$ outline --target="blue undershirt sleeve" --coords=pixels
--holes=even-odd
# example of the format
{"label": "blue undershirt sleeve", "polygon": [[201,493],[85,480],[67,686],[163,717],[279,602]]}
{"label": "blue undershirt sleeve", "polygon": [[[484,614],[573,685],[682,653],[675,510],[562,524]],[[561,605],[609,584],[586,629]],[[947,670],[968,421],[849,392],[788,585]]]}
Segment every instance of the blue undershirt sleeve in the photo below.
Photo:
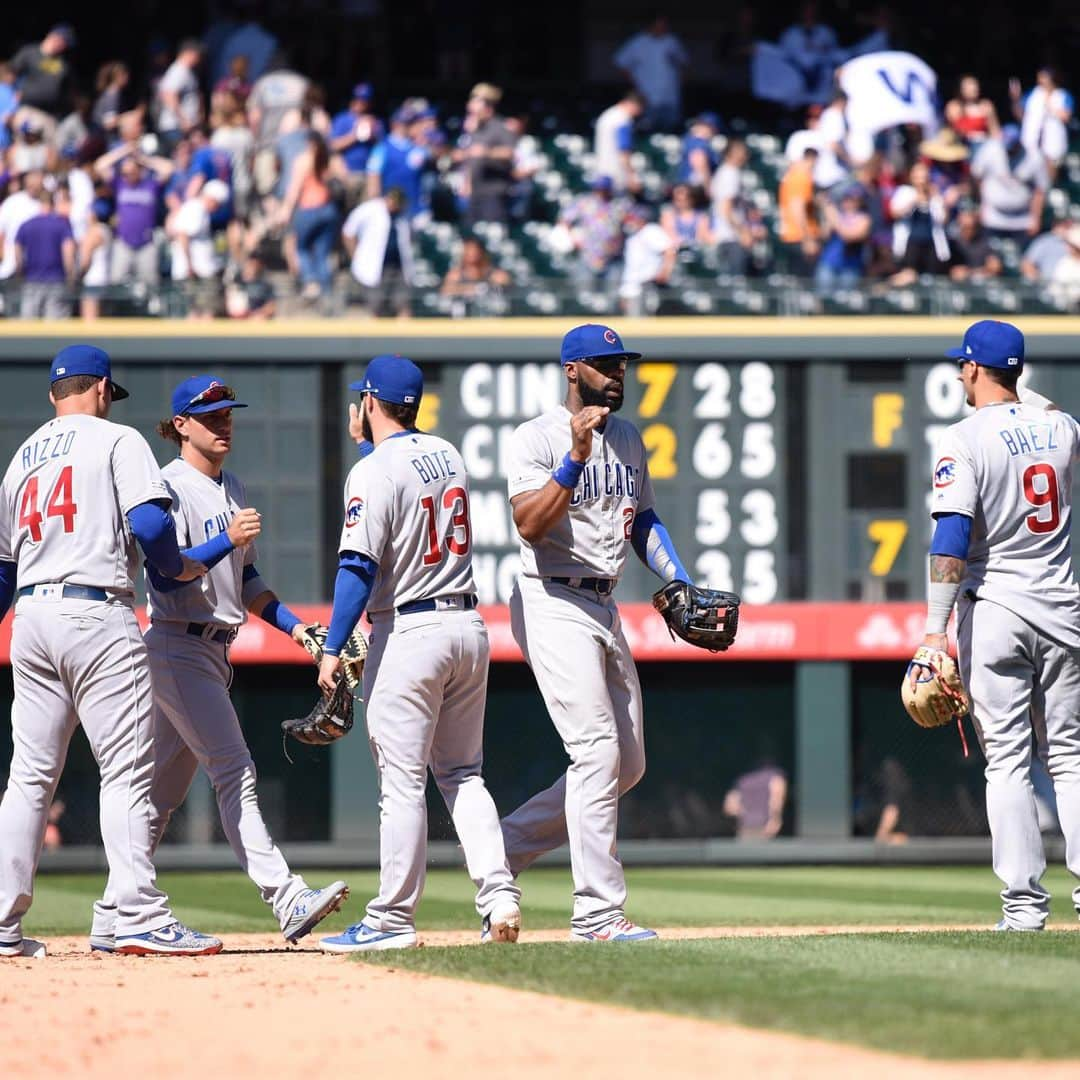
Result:
{"label": "blue undershirt sleeve", "polygon": [[17,564],[12,561],[0,561],[0,620],[7,612],[14,597],[17,578]]}
{"label": "blue undershirt sleeve", "polygon": [[943,513],[937,516],[935,529],[930,546],[930,555],[943,555],[964,560],[968,558],[972,520],[969,516],[959,513]]}
{"label": "blue undershirt sleeve", "polygon": [[203,544],[183,550],[182,554],[195,561],[202,562],[209,570],[234,550],[235,546],[229,537],[227,532],[222,531]]}
{"label": "blue undershirt sleeve", "polygon": [[636,515],[631,532],[631,542],[636,554],[647,567],[665,582],[676,580],[692,583],[692,579],[678,557],[669,534],[652,507]]}
{"label": "blue undershirt sleeve", "polygon": [[145,502],[133,507],[126,515],[132,532],[138,541],[148,561],[165,577],[174,578],[182,572],[182,563],[175,530],[175,524],[170,512],[154,502]]}
{"label": "blue undershirt sleeve", "polygon": [[342,556],[335,583],[332,614],[324,649],[324,654],[339,655],[346,641],[359,621],[370,596],[376,575],[371,568],[371,561],[353,553]]}

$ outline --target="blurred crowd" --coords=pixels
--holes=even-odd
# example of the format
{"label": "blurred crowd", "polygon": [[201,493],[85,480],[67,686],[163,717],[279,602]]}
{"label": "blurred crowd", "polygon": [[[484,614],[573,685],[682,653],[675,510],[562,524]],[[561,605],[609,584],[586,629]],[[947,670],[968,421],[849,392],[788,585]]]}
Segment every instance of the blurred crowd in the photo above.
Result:
{"label": "blurred crowd", "polygon": [[[416,232],[435,219],[460,228],[452,264],[437,289],[455,315],[484,310],[483,300],[518,283],[485,246],[484,236],[551,214],[536,192],[543,159],[525,115],[504,114],[501,87],[476,83],[462,107],[444,118],[428,99],[407,97],[387,114],[374,86],[358,80],[346,100],[329,101],[316,79],[290,68],[278,41],[253,23],[220,41],[187,40],[155,58],[148,78],[138,86],[123,58],[101,62],[93,88],[75,85],[70,61],[77,31],[62,23],[0,65],[0,295],[6,315],[92,318],[107,311],[259,319],[280,315],[285,301],[295,310],[332,311],[341,290],[373,315],[408,317],[414,303]],[[664,289],[681,263],[699,258],[720,275],[759,276],[777,272],[812,278],[823,296],[873,280],[899,286],[928,278],[983,281],[1002,274],[1009,245],[1021,253],[1021,273],[1069,298],[1080,296],[1080,223],[1052,220],[1047,199],[1066,158],[1074,103],[1055,70],[1042,69],[1027,92],[1015,78],[1008,83],[1009,114],[1001,116],[973,74],[961,79],[932,138],[917,128],[889,128],[870,141],[850,138],[844,93],[806,110],[805,125],[787,139],[775,221],[767,220],[753,190],[748,146],[709,111],[682,122],[681,83],[688,52],[661,15],[618,49],[613,61],[626,77],[627,90],[595,119],[585,192],[565,194],[546,242],[566,268],[574,288],[604,293],[629,313],[641,312],[647,292]],[[680,132],[679,162],[661,191],[647,190],[640,172],[639,138],[654,132]],[[808,49],[828,33],[812,22],[791,28]]]}

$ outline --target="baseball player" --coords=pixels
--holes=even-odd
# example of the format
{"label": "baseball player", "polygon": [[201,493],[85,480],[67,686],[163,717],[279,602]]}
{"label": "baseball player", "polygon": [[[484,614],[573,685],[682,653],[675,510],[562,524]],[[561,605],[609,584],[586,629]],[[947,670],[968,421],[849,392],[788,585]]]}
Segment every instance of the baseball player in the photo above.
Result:
{"label": "baseball player", "polygon": [[[1031,734],[1054,782],[1069,869],[1080,876],[1080,595],[1070,559],[1070,495],[1074,465],[1080,454],[1080,423],[1036,395],[1017,396],[1017,380],[1024,363],[1024,335],[1009,323],[985,320],[968,327],[961,346],[946,353],[960,362],[960,378],[975,413],[950,427],[940,443],[934,468],[932,512],[936,525],[930,549],[930,572],[925,647],[946,651],[946,626],[954,604],[958,602],[958,649],[961,677],[969,695],[974,724],[986,758],[986,795],[995,873],[1003,881],[1001,930],[1042,930],[1048,914],[1049,894],[1041,884],[1045,860],[1031,780]],[[1080,887],[1072,898],[1080,910]]]}
{"label": "baseball player", "polygon": [[220,952],[222,942],[179,924],[157,886],[152,862],[150,793],[153,763],[150,665],[133,609],[137,543],[166,577],[189,581],[206,570],[180,553],[169,507],[171,497],[145,440],[133,429],[107,421],[112,403],[129,395],[112,380],[110,358],[100,348],[76,344],[60,351],[52,362],[50,399],[57,415],[38,429],[17,449],[0,486],[0,616],[18,596],[12,635],[14,701],[12,710],[13,752],[8,786],[0,803],[0,956],[33,955],[39,945],[22,938],[21,920],[31,905],[34,879],[51,804],[75,726],[81,722],[101,771],[100,824],[116,904],[115,949],[123,953],[200,955]]}
{"label": "baseball player", "polygon": [[653,931],[636,926],[625,915],[626,884],[616,847],[618,797],[637,783],[645,768],[641,688],[613,595],[630,547],[664,581],[691,581],[656,513],[645,447],[634,425],[613,415],[622,405],[627,362],[641,356],[624,348],[617,332],[607,327],[589,324],[572,329],[562,341],[561,358],[567,381],[566,403],[518,427],[512,439],[508,483],[514,522],[521,540],[522,570],[510,600],[512,631],[535,677],[571,763],[565,775],[502,821],[508,859],[516,875],[542,853],[569,841],[574,890],[571,938],[581,941],[641,941],[657,937]]}
{"label": "baseball player", "polygon": [[341,648],[366,607],[373,627],[362,681],[368,733],[380,781],[380,885],[361,922],[320,943],[324,950],[338,953],[411,947],[416,944],[415,911],[424,886],[427,828],[425,785],[429,767],[447,804],[465,854],[469,874],[477,886],[476,908],[482,920],[481,941],[516,942],[521,926],[520,893],[507,866],[497,812],[481,776],[483,727],[490,650],[485,626],[477,610],[472,564],[468,479],[460,453],[449,442],[414,428],[423,388],[421,371],[401,356],[378,356],[368,364],[363,382],[349,387],[361,393],[362,434],[375,448],[352,468],[344,488],[345,516],[331,621],[318,681],[328,694],[339,676]]}
{"label": "baseball player", "polygon": [[[269,589],[255,568],[255,540],[261,530],[260,514],[248,505],[242,482],[222,465],[232,446],[233,409],[248,407],[236,401],[233,389],[210,375],[196,375],[182,382],[172,394],[172,416],[159,424],[159,435],[176,444],[180,455],[162,470],[172,499],[176,530],[186,555],[209,568],[199,582],[175,584],[148,566],[147,579],[151,625],[145,636],[154,684],[154,778],[151,794],[151,837],[155,850],[172,814],[184,800],[200,763],[215,788],[222,825],[234,853],[272,909],[286,940],[295,943],[344,902],[349,892],[343,880],[315,890],[290,868],[272,839],[257,804],[255,767],[229,694],[233,674],[227,651],[249,611],[298,641],[304,625]],[[90,942],[94,950],[113,951],[117,911],[110,888],[96,906]]]}

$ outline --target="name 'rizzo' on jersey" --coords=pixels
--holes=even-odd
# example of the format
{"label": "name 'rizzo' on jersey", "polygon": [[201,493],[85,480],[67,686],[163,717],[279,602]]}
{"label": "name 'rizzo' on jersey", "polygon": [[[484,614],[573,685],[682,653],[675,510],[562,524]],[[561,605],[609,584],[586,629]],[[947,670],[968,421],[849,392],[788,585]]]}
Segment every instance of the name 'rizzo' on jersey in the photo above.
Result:
{"label": "name 'rizzo' on jersey", "polygon": [[[654,507],[654,496],[647,463],[647,452],[635,425],[614,415],[608,415],[603,431],[593,431],[592,451],[573,494],[567,514],[536,544],[521,540],[522,571],[527,577],[588,576],[619,579],[627,557],[632,527],[637,513]],[[570,412],[562,405],[518,427],[512,437],[508,471],[508,497],[543,488],[571,446]]]}

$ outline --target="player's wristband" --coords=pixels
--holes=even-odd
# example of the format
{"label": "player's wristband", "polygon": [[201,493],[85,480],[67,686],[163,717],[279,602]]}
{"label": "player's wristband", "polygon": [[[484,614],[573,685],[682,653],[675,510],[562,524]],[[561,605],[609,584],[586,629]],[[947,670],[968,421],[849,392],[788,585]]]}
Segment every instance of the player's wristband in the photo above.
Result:
{"label": "player's wristband", "polygon": [[571,458],[569,450],[559,465],[552,474],[553,479],[562,487],[572,490],[576,487],[586,464],[576,461]]}
{"label": "player's wristband", "polygon": [[928,587],[928,606],[925,634],[945,634],[949,618],[952,612],[960,587],[959,582],[931,582]]}

